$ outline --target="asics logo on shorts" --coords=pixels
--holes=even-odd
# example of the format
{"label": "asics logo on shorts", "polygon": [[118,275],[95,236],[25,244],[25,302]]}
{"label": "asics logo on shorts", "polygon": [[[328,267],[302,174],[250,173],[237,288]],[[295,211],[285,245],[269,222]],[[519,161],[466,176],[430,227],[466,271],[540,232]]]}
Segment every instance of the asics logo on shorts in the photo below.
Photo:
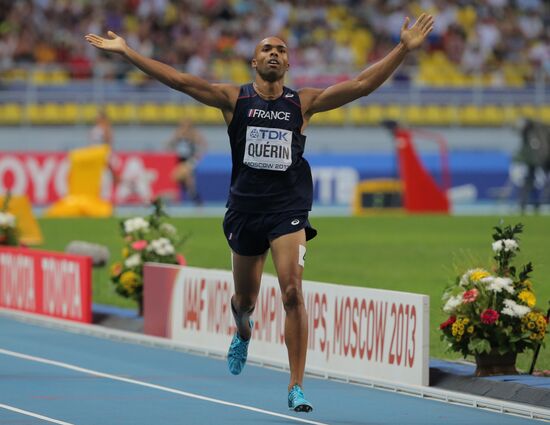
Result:
{"label": "asics logo on shorts", "polygon": [[291,225],[295,226],[299,224],[300,222],[300,220],[298,219],[294,219],[291,223]]}

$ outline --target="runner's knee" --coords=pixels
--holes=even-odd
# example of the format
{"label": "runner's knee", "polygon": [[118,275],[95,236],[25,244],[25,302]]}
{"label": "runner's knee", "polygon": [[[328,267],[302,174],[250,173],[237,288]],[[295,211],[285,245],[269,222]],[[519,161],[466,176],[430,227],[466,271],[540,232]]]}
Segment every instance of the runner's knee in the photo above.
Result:
{"label": "runner's knee", "polygon": [[302,292],[300,288],[297,284],[291,284],[287,286],[282,295],[282,299],[285,311],[291,310],[296,308],[303,303],[303,297]]}
{"label": "runner's knee", "polygon": [[238,313],[245,313],[249,312],[253,310],[256,302],[256,298],[248,294],[236,294],[233,298],[233,305],[235,309]]}

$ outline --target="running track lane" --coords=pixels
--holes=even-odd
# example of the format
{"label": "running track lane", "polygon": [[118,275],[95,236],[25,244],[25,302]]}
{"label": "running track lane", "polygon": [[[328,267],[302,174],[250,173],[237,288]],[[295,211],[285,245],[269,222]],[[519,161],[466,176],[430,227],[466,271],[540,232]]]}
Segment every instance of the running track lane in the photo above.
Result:
{"label": "running track lane", "polygon": [[541,422],[387,392],[359,386],[312,378],[306,379],[304,390],[316,408],[312,414],[299,414],[287,411],[286,402],[288,373],[249,365],[239,377],[228,374],[225,361],[161,348],[155,348],[72,333],[24,323],[0,316],[0,424],[19,424],[32,425],[55,423],[62,425],[142,425],[265,424],[332,424],[336,425],[383,424],[453,425],[490,424],[509,425],[537,424]]}

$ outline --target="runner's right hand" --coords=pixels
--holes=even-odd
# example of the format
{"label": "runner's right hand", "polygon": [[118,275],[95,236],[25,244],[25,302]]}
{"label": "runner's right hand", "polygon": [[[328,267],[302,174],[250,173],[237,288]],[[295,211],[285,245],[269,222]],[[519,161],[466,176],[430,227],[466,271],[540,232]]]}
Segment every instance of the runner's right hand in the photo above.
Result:
{"label": "runner's right hand", "polygon": [[108,36],[111,38],[104,38],[94,34],[89,34],[85,36],[86,40],[95,47],[106,51],[123,54],[127,47],[126,41],[121,37],[117,35],[112,31],[108,31]]}

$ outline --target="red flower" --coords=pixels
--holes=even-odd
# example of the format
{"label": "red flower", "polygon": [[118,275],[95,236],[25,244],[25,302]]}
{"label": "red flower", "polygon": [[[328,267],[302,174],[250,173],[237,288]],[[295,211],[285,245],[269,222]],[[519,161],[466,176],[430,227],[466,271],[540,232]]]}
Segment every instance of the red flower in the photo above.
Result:
{"label": "red flower", "polygon": [[474,302],[477,298],[478,294],[478,290],[476,289],[472,289],[465,292],[464,293],[462,299],[463,297],[463,303],[470,303]]}
{"label": "red flower", "polygon": [[450,316],[446,321],[441,324],[440,325],[439,327],[441,330],[446,328],[451,325],[456,321],[456,317],[454,316]]}
{"label": "red flower", "polygon": [[491,309],[487,309],[482,312],[480,316],[483,323],[486,324],[490,325],[495,323],[498,319],[500,315],[497,311]]}
{"label": "red flower", "polygon": [[132,248],[137,251],[141,251],[147,247],[148,246],[148,242],[145,240],[140,240],[133,242],[131,245]]}

